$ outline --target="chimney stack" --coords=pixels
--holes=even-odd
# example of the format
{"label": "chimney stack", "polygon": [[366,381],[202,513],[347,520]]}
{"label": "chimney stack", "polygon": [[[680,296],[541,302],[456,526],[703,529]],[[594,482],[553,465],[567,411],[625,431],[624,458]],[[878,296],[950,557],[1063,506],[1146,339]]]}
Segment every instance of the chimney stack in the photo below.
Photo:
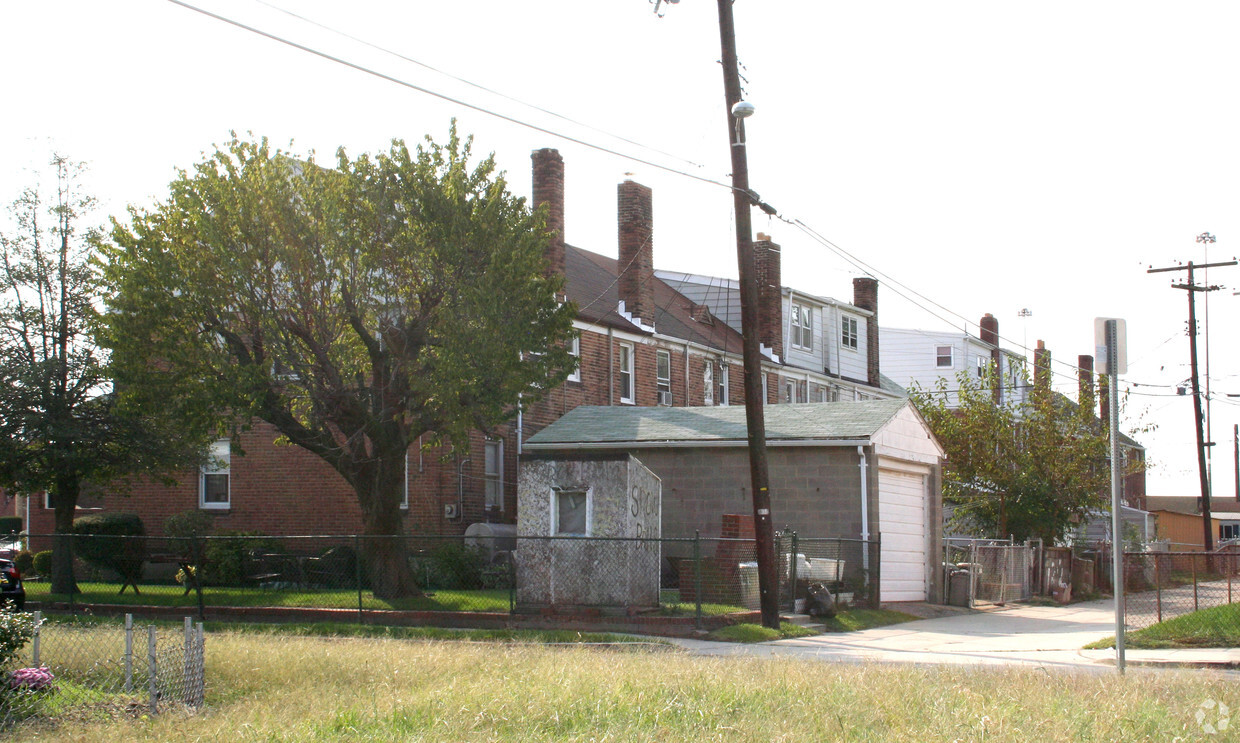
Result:
{"label": "chimney stack", "polygon": [[626,311],[634,318],[639,318],[645,325],[654,326],[655,308],[653,278],[653,260],[652,241],[653,235],[652,190],[631,180],[625,180],[618,188],[619,266],[620,274],[618,282],[619,299],[624,302]]}
{"label": "chimney stack", "polygon": [[564,208],[564,167],[562,157],[556,149],[544,148],[531,153],[533,180],[532,196],[535,208],[543,204],[548,204],[548,213],[546,227],[551,234],[547,249],[548,273],[564,275],[565,271]]}
{"label": "chimney stack", "polygon": [[992,363],[991,367],[994,378],[994,385],[992,391],[993,400],[997,404],[1001,404],[1003,388],[1002,377],[1002,370],[1000,362],[1001,356],[999,348],[999,327],[998,320],[990,313],[985,313],[979,324],[981,341],[991,346],[990,354]]}
{"label": "chimney stack", "polygon": [[769,236],[759,231],[753,244],[755,274],[758,289],[759,342],[784,361],[784,335],[782,305],[782,263],[780,246],[772,242]]}
{"label": "chimney stack", "polygon": [[879,348],[879,327],[877,293],[878,281],[871,277],[853,278],[853,304],[862,309],[867,310],[872,314],[867,323],[867,383],[872,387],[880,387]]}
{"label": "chimney stack", "polygon": [[1098,384],[1099,414],[1104,430],[1109,430],[1110,419],[1109,410],[1109,377],[1101,373],[1098,378]]}
{"label": "chimney stack", "polygon": [[1038,340],[1034,355],[1034,393],[1050,393],[1051,352],[1046,348],[1043,340]]}
{"label": "chimney stack", "polygon": [[1090,355],[1078,355],[1078,406],[1083,416],[1092,417],[1095,397],[1093,381],[1094,371],[1094,358]]}

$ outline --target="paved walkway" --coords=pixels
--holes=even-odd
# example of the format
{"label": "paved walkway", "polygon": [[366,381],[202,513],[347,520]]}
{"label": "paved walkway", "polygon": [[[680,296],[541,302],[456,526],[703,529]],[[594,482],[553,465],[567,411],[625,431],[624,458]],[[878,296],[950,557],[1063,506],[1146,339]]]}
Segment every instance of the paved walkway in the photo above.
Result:
{"label": "paved walkway", "polygon": [[[1115,650],[1082,650],[1083,646],[1114,634],[1113,603],[1109,600],[1059,606],[1013,606],[928,619],[849,633],[836,633],[751,645],[688,640],[676,641],[694,653],[709,655],[745,655],[799,657],[841,662],[860,662],[1018,666],[1114,672]],[[1131,666],[1207,666],[1225,669],[1240,668],[1240,649],[1142,650],[1126,650],[1126,663]]]}

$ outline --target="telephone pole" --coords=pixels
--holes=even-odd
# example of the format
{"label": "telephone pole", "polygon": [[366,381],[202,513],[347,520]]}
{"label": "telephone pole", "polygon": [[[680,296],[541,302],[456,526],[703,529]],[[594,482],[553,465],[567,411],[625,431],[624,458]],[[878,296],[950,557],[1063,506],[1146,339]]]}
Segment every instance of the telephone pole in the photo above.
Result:
{"label": "telephone pole", "polygon": [[1193,396],[1198,465],[1203,519],[1204,548],[1207,553],[1214,550],[1214,542],[1211,520],[1210,488],[1206,462],[1206,442],[1204,438],[1202,398],[1198,368],[1197,337],[1195,302],[1195,293],[1213,291],[1223,288],[1219,286],[1196,285],[1194,278],[1194,270],[1238,265],[1236,260],[1226,262],[1195,264],[1191,261],[1182,266],[1149,269],[1146,273],[1157,273],[1187,270],[1187,282],[1179,284],[1172,283],[1171,287],[1187,291],[1189,306],[1188,333],[1190,340],[1190,376]]}

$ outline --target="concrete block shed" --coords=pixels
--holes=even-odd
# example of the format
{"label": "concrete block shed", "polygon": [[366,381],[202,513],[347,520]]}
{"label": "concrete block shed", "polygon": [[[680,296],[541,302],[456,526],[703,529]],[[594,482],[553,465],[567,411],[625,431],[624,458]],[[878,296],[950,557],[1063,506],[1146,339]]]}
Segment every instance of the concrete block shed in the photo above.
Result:
{"label": "concrete block shed", "polygon": [[[939,600],[941,592],[938,567],[942,525],[941,470],[943,451],[921,416],[906,399],[773,405],[764,407],[773,517],[776,528],[792,528],[802,537],[874,538],[881,535],[880,600],[889,602]],[[560,453],[567,458],[589,451],[626,451],[646,466],[662,483],[662,534],[666,537],[719,537],[722,513],[752,513],[745,409],[741,406],[697,407],[611,407],[576,408],[525,442],[525,451],[541,459]]]}

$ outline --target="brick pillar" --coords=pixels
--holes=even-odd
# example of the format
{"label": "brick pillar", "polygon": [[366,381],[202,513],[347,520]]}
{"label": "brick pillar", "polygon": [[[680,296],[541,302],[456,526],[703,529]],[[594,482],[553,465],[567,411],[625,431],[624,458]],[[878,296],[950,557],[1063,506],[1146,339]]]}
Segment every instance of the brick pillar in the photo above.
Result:
{"label": "brick pillar", "polygon": [[653,236],[652,191],[647,187],[627,179],[618,186],[619,277],[618,286],[619,299],[625,303],[626,311],[650,325],[654,325],[655,305],[653,294],[653,259],[652,242]]}
{"label": "brick pillar", "polygon": [[784,331],[782,311],[782,298],[781,251],[780,246],[772,242],[766,234],[759,232],[753,244],[755,273],[758,291],[759,341],[782,360],[784,353]]}
{"label": "brick pillar", "polygon": [[534,151],[531,155],[533,176],[533,202],[535,207],[548,204],[547,229],[551,234],[547,249],[548,271],[553,274],[558,273],[562,276],[565,272],[564,207],[564,170],[563,159],[557,150],[549,148]]}
{"label": "brick pillar", "polygon": [[1094,371],[1094,358],[1090,355],[1078,355],[1078,405],[1082,415],[1092,417],[1095,397],[1093,381]]}
{"label": "brick pillar", "polygon": [[872,313],[867,322],[867,383],[872,387],[880,387],[879,346],[879,326],[877,293],[878,281],[871,277],[853,278],[853,305]]}
{"label": "brick pillar", "polygon": [[990,313],[985,313],[979,324],[981,341],[991,346],[990,352],[993,372],[995,378],[992,393],[994,401],[997,405],[1002,403],[1003,382],[1002,378],[1001,357],[999,346],[1000,341],[998,320]]}

